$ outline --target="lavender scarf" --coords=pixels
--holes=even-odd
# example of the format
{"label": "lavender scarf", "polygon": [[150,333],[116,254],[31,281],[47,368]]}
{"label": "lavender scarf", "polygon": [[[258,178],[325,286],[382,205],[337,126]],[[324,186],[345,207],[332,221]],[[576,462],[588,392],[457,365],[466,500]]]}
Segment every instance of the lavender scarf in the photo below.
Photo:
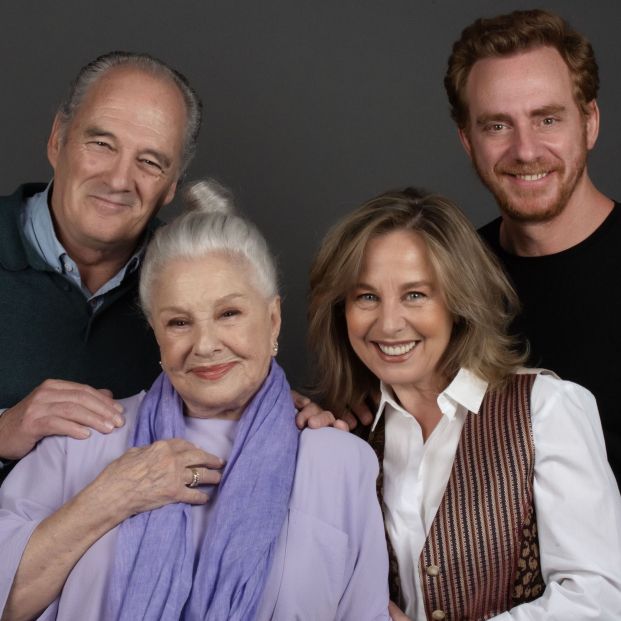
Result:
{"label": "lavender scarf", "polygon": [[[281,368],[273,360],[269,375],[242,415],[232,450],[219,487],[217,502],[208,524],[196,565],[192,534],[190,505],[178,503],[133,516],[120,526],[115,559],[109,582],[107,619],[156,621],[201,620],[217,621],[232,620],[247,621],[255,618],[271,562],[275,543],[286,515],[295,470],[298,438],[289,386]],[[145,397],[140,407],[132,446],[142,446],[157,440],[186,436],[182,402],[165,374],[161,374]]]}

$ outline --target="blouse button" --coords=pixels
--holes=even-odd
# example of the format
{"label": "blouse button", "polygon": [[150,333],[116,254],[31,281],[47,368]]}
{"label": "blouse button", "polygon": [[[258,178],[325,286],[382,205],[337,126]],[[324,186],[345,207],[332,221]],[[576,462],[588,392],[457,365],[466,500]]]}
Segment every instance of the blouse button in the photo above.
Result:
{"label": "blouse button", "polygon": [[436,577],[439,575],[440,571],[439,567],[435,565],[429,565],[431,566],[427,566],[426,571],[427,575],[431,577]]}
{"label": "blouse button", "polygon": [[438,609],[433,611],[431,616],[434,621],[441,621],[445,619],[446,615],[444,611]]}

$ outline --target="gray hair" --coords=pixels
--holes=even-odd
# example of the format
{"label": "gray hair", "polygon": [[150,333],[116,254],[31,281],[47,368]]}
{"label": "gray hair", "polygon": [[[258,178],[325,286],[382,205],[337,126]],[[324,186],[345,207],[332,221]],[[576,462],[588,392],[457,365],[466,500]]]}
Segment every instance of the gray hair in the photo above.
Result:
{"label": "gray hair", "polygon": [[252,279],[256,289],[269,300],[278,295],[278,288],[275,263],[264,237],[254,225],[247,220],[233,213],[234,208],[231,193],[213,180],[191,183],[182,191],[186,210],[169,224],[158,229],[148,247],[142,266],[139,291],[141,304],[144,312],[149,318],[151,306],[151,295],[154,285],[164,268],[175,259],[197,259],[214,252],[225,253],[233,258],[242,258],[254,269],[256,277]]}
{"label": "gray hair", "polygon": [[97,58],[81,68],[60,105],[57,112],[63,138],[66,129],[78,110],[91,86],[108,71],[116,67],[127,66],[137,69],[156,77],[169,80],[176,85],[183,97],[186,108],[186,124],[180,175],[184,172],[195,154],[202,116],[202,102],[184,75],[160,60],[148,54],[120,51],[112,51]]}

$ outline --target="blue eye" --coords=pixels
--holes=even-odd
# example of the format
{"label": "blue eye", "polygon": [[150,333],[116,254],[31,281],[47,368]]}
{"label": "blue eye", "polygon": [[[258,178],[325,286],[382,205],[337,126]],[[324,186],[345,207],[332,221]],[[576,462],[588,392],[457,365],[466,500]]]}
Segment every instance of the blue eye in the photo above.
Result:
{"label": "blue eye", "polygon": [[427,296],[421,292],[417,291],[414,291],[406,293],[405,298],[406,300],[413,301],[419,301],[422,299],[426,298]]}
{"label": "blue eye", "polygon": [[374,294],[370,293],[364,293],[357,296],[357,300],[364,301],[373,302],[378,300],[378,296]]}

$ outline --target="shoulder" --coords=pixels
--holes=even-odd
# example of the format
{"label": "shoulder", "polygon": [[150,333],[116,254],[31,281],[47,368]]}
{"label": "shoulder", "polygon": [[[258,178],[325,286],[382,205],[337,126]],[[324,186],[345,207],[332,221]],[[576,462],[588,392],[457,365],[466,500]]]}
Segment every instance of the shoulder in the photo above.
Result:
{"label": "shoulder", "polygon": [[375,484],[378,472],[378,463],[375,455],[370,447],[360,439],[347,432],[328,428],[314,430],[304,430],[301,435],[293,487],[289,505],[290,510],[315,518],[340,530],[348,532],[357,527],[377,504]]}
{"label": "shoulder", "polygon": [[538,373],[535,379],[532,390],[531,399],[533,406],[552,400],[557,401],[574,401],[583,404],[587,404],[596,407],[595,397],[588,389],[574,382],[562,379],[550,372],[542,372]]}
{"label": "shoulder", "polygon": [[25,200],[36,193],[45,190],[46,184],[34,183],[21,185],[12,195],[0,197],[0,261],[3,267],[12,271],[26,268],[27,260],[22,239],[21,231],[20,214]]}
{"label": "shoulder", "polygon": [[479,235],[488,245],[492,250],[496,251],[499,247],[500,226],[502,219],[499,217],[484,225],[477,230]]}
{"label": "shoulder", "polygon": [[551,375],[538,374],[534,382],[531,395],[531,416],[535,438],[557,434],[563,435],[572,433],[577,437],[593,437],[603,445],[603,438],[599,413],[595,397],[588,389],[571,381],[563,380]]}
{"label": "shoulder", "polygon": [[0,196],[0,205],[2,208],[0,212],[4,218],[8,209],[19,210],[28,198],[40,192],[44,191],[47,186],[45,183],[27,183],[20,186],[10,195]]}
{"label": "shoulder", "polygon": [[296,472],[307,473],[313,476],[318,474],[344,481],[358,480],[362,478],[375,478],[379,470],[377,458],[370,446],[359,438],[348,432],[326,427],[314,430],[306,429],[301,433],[297,459]]}
{"label": "shoulder", "polygon": [[320,463],[322,468],[333,471],[352,470],[356,468],[373,471],[377,475],[378,463],[375,454],[369,445],[361,439],[350,433],[332,428],[328,427],[314,430],[306,429],[301,433],[298,457],[298,464],[313,464],[316,468]]}

